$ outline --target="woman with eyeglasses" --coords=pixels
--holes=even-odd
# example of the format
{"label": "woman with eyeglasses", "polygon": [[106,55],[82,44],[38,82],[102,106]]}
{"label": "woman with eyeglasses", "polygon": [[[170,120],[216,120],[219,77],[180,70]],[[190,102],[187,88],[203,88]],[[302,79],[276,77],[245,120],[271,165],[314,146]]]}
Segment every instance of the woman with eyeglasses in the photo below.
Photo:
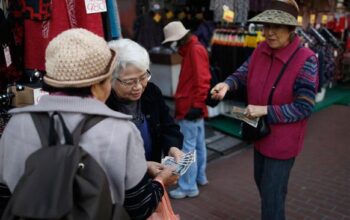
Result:
{"label": "woman with eyeglasses", "polygon": [[160,163],[162,155],[167,155],[172,156],[178,161],[184,153],[181,150],[183,137],[178,126],[170,115],[169,110],[163,99],[160,89],[154,84],[149,82],[152,73],[149,70],[150,60],[148,52],[141,46],[137,43],[129,39],[122,39],[109,42],[110,49],[117,51],[118,61],[117,65],[113,73],[112,84],[112,91],[106,103],[112,109],[133,116],[133,121],[139,130],[144,142],[145,155],[151,175],[157,174],[162,168]]}

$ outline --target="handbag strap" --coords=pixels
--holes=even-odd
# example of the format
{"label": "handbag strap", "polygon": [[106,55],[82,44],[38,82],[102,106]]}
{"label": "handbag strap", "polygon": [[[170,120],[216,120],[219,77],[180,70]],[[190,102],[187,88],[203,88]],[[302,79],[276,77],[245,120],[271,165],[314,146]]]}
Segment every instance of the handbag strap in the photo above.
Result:
{"label": "handbag strap", "polygon": [[282,76],[290,62],[296,54],[297,52],[301,47],[300,44],[298,47],[293,53],[288,60],[283,66],[280,72],[271,89],[270,94],[268,100],[268,105],[271,105],[274,92],[277,86],[277,85],[282,77]]}

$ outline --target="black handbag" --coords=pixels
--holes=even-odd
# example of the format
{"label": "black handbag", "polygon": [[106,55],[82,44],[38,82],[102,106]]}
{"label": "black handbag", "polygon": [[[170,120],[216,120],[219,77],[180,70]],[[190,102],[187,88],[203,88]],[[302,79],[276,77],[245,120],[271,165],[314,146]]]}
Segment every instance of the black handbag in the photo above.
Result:
{"label": "black handbag", "polygon": [[255,141],[261,139],[266,136],[270,134],[271,130],[267,122],[267,120],[265,116],[264,116],[259,119],[258,124],[256,128],[244,122],[241,122],[241,131],[242,139],[248,141]]}
{"label": "black handbag", "polygon": [[[257,127],[254,127],[245,122],[241,122],[241,135],[243,140],[248,141],[257,141],[270,134],[271,130],[267,121],[267,116],[263,116],[259,119]],[[270,94],[268,100],[268,105],[271,105],[274,92],[286,68],[299,49],[302,47],[300,45],[294,52],[289,59],[283,66],[278,76],[271,89]]]}

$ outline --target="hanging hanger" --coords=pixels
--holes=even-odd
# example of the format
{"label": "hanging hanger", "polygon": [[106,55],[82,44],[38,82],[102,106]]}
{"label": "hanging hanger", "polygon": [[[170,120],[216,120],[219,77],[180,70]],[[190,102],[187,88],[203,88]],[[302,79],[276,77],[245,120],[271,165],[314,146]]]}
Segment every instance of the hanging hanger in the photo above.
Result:
{"label": "hanging hanger", "polygon": [[296,33],[304,39],[310,46],[314,45],[315,42],[313,40],[302,28],[297,28],[296,31]]}
{"label": "hanging hanger", "polygon": [[315,38],[318,42],[320,44],[323,46],[327,45],[327,41],[326,40],[314,27],[310,27],[310,34],[315,37]]}
{"label": "hanging hanger", "polygon": [[320,32],[322,35],[327,41],[328,42],[336,49],[342,48],[341,47],[337,39],[327,28],[323,27],[320,30]]}

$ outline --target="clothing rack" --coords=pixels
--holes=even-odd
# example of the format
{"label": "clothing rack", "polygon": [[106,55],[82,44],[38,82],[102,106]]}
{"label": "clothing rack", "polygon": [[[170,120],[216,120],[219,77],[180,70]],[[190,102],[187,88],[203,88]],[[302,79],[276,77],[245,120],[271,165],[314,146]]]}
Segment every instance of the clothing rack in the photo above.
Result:
{"label": "clothing rack", "polygon": [[298,35],[298,36],[302,37],[302,38],[305,42],[306,43],[311,46],[312,45],[313,45],[317,42],[313,42],[315,41],[301,28],[297,28],[296,31],[296,32]]}
{"label": "clothing rack", "polygon": [[315,38],[320,45],[325,46],[327,45],[327,41],[318,31],[318,30],[313,27],[310,27],[309,29],[309,33]]}
{"label": "clothing rack", "polygon": [[324,36],[324,37],[327,41],[328,42],[336,49],[341,49],[341,46],[339,42],[336,38],[327,28],[323,27],[321,27],[320,30],[321,35]]}

